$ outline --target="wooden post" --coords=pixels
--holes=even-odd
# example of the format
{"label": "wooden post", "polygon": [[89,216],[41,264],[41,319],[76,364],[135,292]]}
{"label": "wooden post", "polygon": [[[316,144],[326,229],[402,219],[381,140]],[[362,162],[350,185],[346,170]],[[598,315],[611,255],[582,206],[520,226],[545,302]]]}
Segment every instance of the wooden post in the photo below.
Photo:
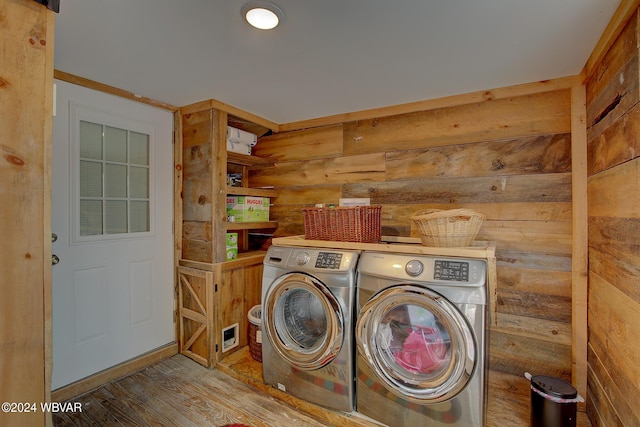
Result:
{"label": "wooden post", "polygon": [[587,305],[588,271],[588,235],[587,198],[587,141],[586,118],[586,89],[584,85],[577,85],[572,88],[571,114],[572,120],[571,132],[572,166],[572,381],[581,395],[586,397],[587,379]]}
{"label": "wooden post", "polygon": [[[0,0],[0,45],[3,52],[2,66],[0,72],[0,195],[2,210],[0,225],[0,269],[2,276],[0,283],[0,312],[7,323],[0,324],[0,345],[2,352],[0,359],[0,401],[20,403],[30,402],[39,405],[50,400],[51,356],[51,173],[53,73],[53,55],[55,14],[32,0]],[[37,406],[33,412],[0,412],[0,425],[22,426],[51,425],[51,415]]]}

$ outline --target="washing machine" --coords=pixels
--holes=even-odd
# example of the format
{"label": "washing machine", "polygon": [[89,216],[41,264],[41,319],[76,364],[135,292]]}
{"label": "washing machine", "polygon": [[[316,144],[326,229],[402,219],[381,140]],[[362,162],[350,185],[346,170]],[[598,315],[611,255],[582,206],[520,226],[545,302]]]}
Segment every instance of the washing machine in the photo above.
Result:
{"label": "washing machine", "polygon": [[394,427],[426,425],[431,426],[482,427],[486,422],[487,316],[487,260],[364,251],[360,256],[357,279],[359,312],[355,330],[357,349],[356,364],[357,368],[356,391],[358,412],[378,422]]}
{"label": "washing machine", "polygon": [[263,374],[265,383],[306,401],[332,409],[348,412],[354,411],[355,399],[355,344],[354,340],[356,268],[359,256],[358,251],[297,247],[270,246],[265,257],[262,286],[262,352]]}

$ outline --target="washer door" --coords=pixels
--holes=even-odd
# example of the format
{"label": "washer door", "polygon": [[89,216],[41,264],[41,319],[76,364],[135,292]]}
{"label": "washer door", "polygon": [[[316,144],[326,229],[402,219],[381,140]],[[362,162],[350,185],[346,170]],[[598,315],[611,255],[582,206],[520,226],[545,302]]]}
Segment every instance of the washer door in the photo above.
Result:
{"label": "washer door", "polygon": [[476,342],[469,323],[455,305],[436,292],[414,285],[407,284],[387,288],[374,295],[362,308],[356,326],[356,338],[359,354],[371,367],[375,376],[399,397],[420,404],[438,403],[451,399],[463,390],[469,381],[475,369],[478,352]]}
{"label": "washer door", "polygon": [[277,278],[269,288],[263,302],[263,330],[276,353],[293,366],[303,370],[312,370],[321,368],[329,363],[339,354],[343,341],[343,327],[344,317],[340,304],[324,283],[313,277],[302,273],[290,273]]}

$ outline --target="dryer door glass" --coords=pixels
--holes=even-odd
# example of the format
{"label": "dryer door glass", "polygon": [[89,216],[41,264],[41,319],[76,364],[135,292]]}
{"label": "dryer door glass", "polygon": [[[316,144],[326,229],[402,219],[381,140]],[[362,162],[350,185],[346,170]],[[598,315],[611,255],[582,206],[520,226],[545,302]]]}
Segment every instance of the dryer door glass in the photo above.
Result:
{"label": "dryer door glass", "polygon": [[270,287],[263,302],[263,316],[265,320],[263,328],[275,351],[292,365],[305,370],[319,369],[333,360],[339,352],[343,341],[343,313],[338,301],[324,284],[311,276],[300,273],[291,273],[278,278]]}
{"label": "dryer door glass", "polygon": [[437,293],[415,285],[400,285],[383,290],[370,299],[362,308],[356,327],[356,337],[359,352],[371,366],[375,375],[400,397],[423,404],[441,402],[452,398],[465,388],[476,366],[477,352],[475,340],[469,324],[456,306]]}
{"label": "dryer door glass", "polygon": [[280,314],[277,323],[279,335],[288,346],[298,348],[302,351],[309,350],[311,351],[321,345],[325,334],[327,323],[327,317],[322,306],[321,300],[314,293],[304,289],[292,289],[283,294],[276,304],[276,312]]}

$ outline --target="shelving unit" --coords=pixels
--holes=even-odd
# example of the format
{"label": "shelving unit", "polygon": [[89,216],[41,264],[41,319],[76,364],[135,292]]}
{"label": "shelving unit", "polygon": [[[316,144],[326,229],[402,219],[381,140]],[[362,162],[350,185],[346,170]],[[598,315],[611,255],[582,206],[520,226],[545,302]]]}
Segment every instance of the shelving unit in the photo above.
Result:
{"label": "shelving unit", "polygon": [[[228,222],[226,215],[226,196],[239,195],[274,198],[278,193],[272,189],[251,188],[247,179],[250,169],[273,166],[271,161],[252,156],[227,151],[226,134],[228,125],[262,136],[279,128],[276,124],[214,100],[209,100],[181,108],[177,127],[181,130],[180,150],[176,149],[176,192],[182,196],[177,202],[176,249],[180,254],[178,273],[181,298],[178,303],[180,351],[207,367],[214,367],[217,362],[248,344],[248,310],[260,302],[264,251],[249,251],[249,231],[275,230],[278,224],[274,221],[254,222]],[[226,261],[226,235],[228,231],[239,232],[239,257],[234,260]],[[227,186],[226,174],[228,173],[242,173],[242,187]],[[230,327],[238,331],[235,342],[230,347],[223,336],[223,331]],[[213,299],[210,304],[203,303],[205,297]]]}
{"label": "shelving unit", "polygon": [[[273,189],[261,188],[251,188],[248,178],[250,168],[255,167],[269,167],[273,164],[270,160],[238,153],[227,151],[227,172],[231,171],[242,174],[242,187],[237,187],[227,186],[226,195],[237,195],[273,198],[277,196],[277,192]],[[231,231],[238,232],[238,236],[239,252],[247,252],[249,249],[249,231],[254,230],[258,230],[273,229],[277,228],[277,222],[273,221],[265,222],[226,222],[225,227],[225,231]]]}
{"label": "shelving unit", "polygon": [[[183,107],[180,111],[182,134],[182,163],[178,166],[181,171],[182,183],[180,190],[182,197],[182,221],[181,258],[187,260],[208,263],[226,262],[226,233],[230,231],[239,232],[239,252],[247,252],[249,247],[248,237],[250,230],[273,230],[278,227],[275,221],[254,223],[226,222],[226,195],[239,195],[274,198],[278,195],[273,189],[263,188],[251,188],[248,179],[249,171],[253,168],[271,167],[274,163],[270,160],[228,151],[226,144],[226,130],[228,125],[262,136],[273,130],[277,130],[277,125],[219,102],[211,100]],[[227,186],[226,173],[242,173],[242,187]]]}

